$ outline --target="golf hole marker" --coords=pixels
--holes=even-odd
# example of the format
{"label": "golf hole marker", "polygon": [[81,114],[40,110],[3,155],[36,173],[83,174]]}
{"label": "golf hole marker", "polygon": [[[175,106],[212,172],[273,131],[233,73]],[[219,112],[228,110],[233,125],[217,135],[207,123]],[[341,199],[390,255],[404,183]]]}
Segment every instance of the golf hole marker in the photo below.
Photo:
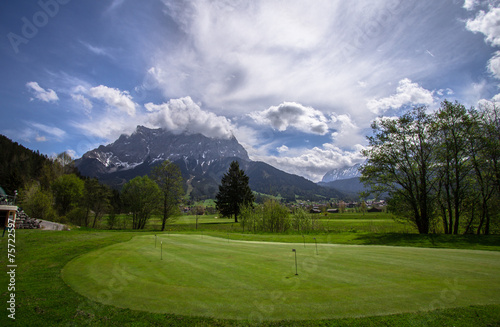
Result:
{"label": "golf hole marker", "polygon": [[295,254],[295,265],[296,271],[295,275],[298,276],[297,265],[297,254],[296,249],[292,249],[292,252],[296,253]]}

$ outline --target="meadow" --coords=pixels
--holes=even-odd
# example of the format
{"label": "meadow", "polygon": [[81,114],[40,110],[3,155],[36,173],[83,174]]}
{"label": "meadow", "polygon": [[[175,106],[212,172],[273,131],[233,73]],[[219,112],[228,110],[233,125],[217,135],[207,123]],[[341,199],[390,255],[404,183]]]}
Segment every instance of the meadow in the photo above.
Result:
{"label": "meadow", "polygon": [[[359,232],[382,233],[417,233],[416,229],[406,224],[395,221],[391,213],[365,213],[347,212],[340,214],[321,214],[313,215],[317,231],[325,232]],[[234,223],[234,219],[220,217],[216,214],[199,216],[193,215],[181,215],[174,218],[168,229],[172,231],[191,230],[195,229],[204,230],[212,230],[243,231],[242,225]],[[120,229],[131,229],[130,216],[123,214],[116,216],[116,223],[115,228]],[[153,215],[146,226],[146,230],[159,230],[161,227],[161,218],[157,215]],[[103,220],[99,223],[100,228],[107,228],[108,224],[107,222],[108,216],[105,216]],[[294,233],[291,229],[289,233]],[[198,227],[196,222],[198,219]]]}
{"label": "meadow", "polygon": [[[64,325],[71,326],[98,325],[121,326],[318,326],[473,326],[491,326],[500,324],[500,259],[500,239],[499,235],[483,236],[423,235],[396,232],[371,232],[377,223],[372,221],[362,222],[366,217],[351,217],[357,220],[356,232],[347,230],[349,223],[340,219],[331,230],[305,235],[291,233],[287,235],[242,233],[240,227],[228,220],[212,217],[199,218],[197,231],[193,224],[194,217],[185,217],[169,227],[169,231],[76,230],[56,232],[31,230],[17,230],[16,325],[43,326]],[[6,312],[0,319],[1,325],[13,324]],[[7,253],[6,238],[0,241],[0,253]],[[0,278],[0,286],[8,283],[5,275]],[[296,277],[294,257],[296,252],[298,261]],[[6,255],[2,255],[0,262],[6,267]],[[6,300],[7,294],[5,286],[1,299]],[[369,219],[384,221],[384,217]],[[379,223],[389,227],[389,221]]]}

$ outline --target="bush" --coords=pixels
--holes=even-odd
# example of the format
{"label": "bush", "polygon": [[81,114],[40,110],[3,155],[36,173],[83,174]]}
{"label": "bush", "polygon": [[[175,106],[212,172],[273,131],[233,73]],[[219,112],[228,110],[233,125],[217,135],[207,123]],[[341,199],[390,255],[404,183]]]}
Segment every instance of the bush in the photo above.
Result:
{"label": "bush", "polygon": [[295,230],[303,233],[312,230],[312,220],[311,215],[301,208],[299,208],[294,212],[292,220],[293,228]]}
{"label": "bush", "polygon": [[271,232],[283,232],[287,231],[290,227],[289,212],[287,208],[276,201],[272,200],[268,200],[262,207],[262,226],[264,231]]}
{"label": "bush", "polygon": [[[66,220],[76,225],[81,226],[86,226],[87,220],[87,213],[85,209],[78,207],[73,209],[65,216]],[[63,223],[62,220],[61,223]]]}

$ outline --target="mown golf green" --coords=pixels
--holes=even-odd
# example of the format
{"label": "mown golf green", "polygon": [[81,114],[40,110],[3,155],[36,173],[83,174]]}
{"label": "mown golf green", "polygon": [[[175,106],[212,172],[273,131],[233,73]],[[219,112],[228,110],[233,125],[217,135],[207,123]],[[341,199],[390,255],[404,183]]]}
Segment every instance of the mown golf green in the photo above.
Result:
{"label": "mown golf green", "polygon": [[[476,305],[500,304],[500,252],[488,251],[377,246],[359,246],[320,244],[310,243],[273,243],[237,241],[200,235],[163,234],[155,239],[154,235],[135,236],[130,241],[109,246],[81,255],[68,263],[62,271],[63,280],[80,294],[98,302],[119,307],[150,312],[249,320],[318,319],[383,315]],[[297,254],[297,276],[294,255]]]}

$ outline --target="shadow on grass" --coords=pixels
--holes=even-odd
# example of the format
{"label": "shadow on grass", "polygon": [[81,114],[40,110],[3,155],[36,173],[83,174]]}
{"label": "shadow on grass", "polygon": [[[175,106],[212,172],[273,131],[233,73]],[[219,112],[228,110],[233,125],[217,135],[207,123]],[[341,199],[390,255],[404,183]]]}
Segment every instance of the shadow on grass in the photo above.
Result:
{"label": "shadow on grass", "polygon": [[457,235],[435,234],[415,234],[393,233],[386,233],[380,234],[370,233],[368,234],[360,234],[355,237],[356,242],[360,244],[371,245],[409,246],[416,247],[423,247],[469,249],[488,250],[500,251],[500,235]]}

